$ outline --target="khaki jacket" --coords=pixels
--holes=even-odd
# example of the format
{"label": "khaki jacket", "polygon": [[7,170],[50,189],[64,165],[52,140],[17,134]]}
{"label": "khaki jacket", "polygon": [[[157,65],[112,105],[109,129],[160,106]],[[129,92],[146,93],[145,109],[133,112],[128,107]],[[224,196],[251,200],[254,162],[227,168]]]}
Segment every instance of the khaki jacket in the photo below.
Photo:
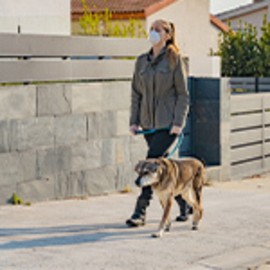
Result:
{"label": "khaki jacket", "polygon": [[159,55],[153,61],[151,58],[150,52],[143,54],[137,58],[132,83],[131,112],[130,121],[130,125],[135,124],[145,129],[170,127],[175,125],[183,128],[187,114],[189,105],[189,97],[187,87],[186,77],[182,60],[180,55],[173,71],[170,69],[168,57],[164,48]]}

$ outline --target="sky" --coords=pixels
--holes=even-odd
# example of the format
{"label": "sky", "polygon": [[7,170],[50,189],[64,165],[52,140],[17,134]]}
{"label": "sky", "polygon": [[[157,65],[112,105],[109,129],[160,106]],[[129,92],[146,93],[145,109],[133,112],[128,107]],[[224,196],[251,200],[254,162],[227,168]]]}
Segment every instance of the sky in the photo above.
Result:
{"label": "sky", "polygon": [[250,0],[210,0],[210,11],[212,14],[216,14],[230,9],[236,8],[242,5],[246,5],[251,3],[254,1]]}

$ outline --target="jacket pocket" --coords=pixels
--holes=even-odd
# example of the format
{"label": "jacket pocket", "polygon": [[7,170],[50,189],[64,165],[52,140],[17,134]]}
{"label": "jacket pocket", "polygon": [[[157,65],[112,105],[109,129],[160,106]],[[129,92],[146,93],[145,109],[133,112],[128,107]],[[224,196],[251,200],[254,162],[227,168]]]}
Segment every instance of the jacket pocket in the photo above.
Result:
{"label": "jacket pocket", "polygon": [[163,95],[164,94],[166,94],[166,92],[173,88],[173,75],[170,69],[166,68],[158,68],[156,72],[156,85],[158,89],[158,92]]}

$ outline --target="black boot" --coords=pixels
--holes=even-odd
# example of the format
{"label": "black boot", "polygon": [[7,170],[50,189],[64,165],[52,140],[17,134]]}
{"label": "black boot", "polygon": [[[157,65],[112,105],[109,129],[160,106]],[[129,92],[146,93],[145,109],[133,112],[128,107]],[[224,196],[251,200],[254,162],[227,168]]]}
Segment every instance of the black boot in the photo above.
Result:
{"label": "black boot", "polygon": [[190,207],[182,197],[180,194],[179,196],[175,197],[175,199],[177,202],[180,208],[180,214],[176,219],[176,221],[180,222],[184,222],[188,220],[188,215],[191,214],[192,214],[193,210],[192,212],[192,207]]}
{"label": "black boot", "polygon": [[136,227],[145,225],[146,207],[149,206],[151,198],[152,198],[152,192],[153,194],[151,187],[143,187],[142,190],[141,195],[138,197],[136,205],[135,210],[131,218],[126,221],[127,226],[132,227]]}

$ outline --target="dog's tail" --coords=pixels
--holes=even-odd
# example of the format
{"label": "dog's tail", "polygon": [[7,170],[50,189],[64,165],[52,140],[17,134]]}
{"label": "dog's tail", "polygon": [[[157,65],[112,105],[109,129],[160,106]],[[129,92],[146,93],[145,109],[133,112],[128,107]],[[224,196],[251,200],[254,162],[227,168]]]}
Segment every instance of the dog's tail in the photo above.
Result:
{"label": "dog's tail", "polygon": [[204,166],[203,164],[202,164],[198,166],[197,171],[194,178],[193,185],[196,196],[197,201],[201,206],[202,189],[202,188],[206,183],[206,178]]}

